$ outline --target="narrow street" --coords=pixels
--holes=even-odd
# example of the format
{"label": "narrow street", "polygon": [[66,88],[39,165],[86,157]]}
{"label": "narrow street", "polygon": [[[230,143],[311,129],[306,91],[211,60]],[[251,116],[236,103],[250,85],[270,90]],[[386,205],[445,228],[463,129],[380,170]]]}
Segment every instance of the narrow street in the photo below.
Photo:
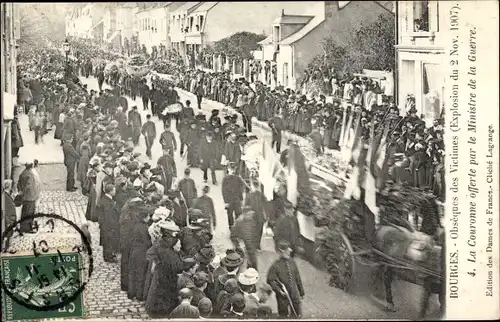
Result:
{"label": "narrow street", "polygon": [[[392,319],[390,318],[414,319],[418,312],[421,287],[398,281],[394,282],[393,291],[397,312],[393,313],[384,311],[378,307],[367,297],[370,286],[370,269],[360,268],[356,273],[356,282],[353,291],[347,293],[328,285],[329,275],[301,259],[296,259],[301,274],[306,294],[303,303],[303,314],[305,318],[364,319]],[[21,122],[25,145],[21,150],[19,161],[21,165],[17,173],[23,168],[23,163],[35,157],[41,162],[39,171],[44,184],[40,205],[41,209],[50,209],[80,223],[85,220],[86,198],[79,192],[71,193],[65,192],[65,170],[60,143],[53,138],[52,130],[39,145],[34,145],[34,133],[29,131],[27,124],[27,116],[22,115]],[[144,303],[127,299],[126,293],[120,290],[119,281],[120,275],[119,264],[104,263],[102,256],[102,249],[99,245],[99,229],[97,223],[90,223],[95,264],[93,276],[85,292],[86,311],[89,318],[107,317],[118,318],[148,318],[144,310]],[[223,177],[223,171],[217,171],[218,185],[207,184],[211,187],[210,195],[213,199],[217,215],[217,228],[214,235],[214,246],[217,253],[222,254],[231,246],[227,220],[222,199],[220,183]],[[272,237],[264,235],[262,242],[262,251],[258,255],[259,271],[265,273],[276,258]],[[135,149],[144,154],[140,156],[141,162],[153,163],[162,153],[159,142],[155,142],[152,151],[153,156],[151,161],[145,155],[145,142],[141,136],[139,147]],[[195,181],[199,192],[203,189],[202,170],[194,168],[191,175]],[[224,110],[220,103],[204,100],[201,107],[206,114],[215,108]],[[178,176],[182,178],[186,163],[176,151],[175,156]],[[137,105],[144,121],[150,110],[143,110],[142,101],[128,99],[129,107]],[[182,103],[189,99],[195,104],[197,98],[190,93],[178,89]],[[97,81],[93,78],[81,78],[82,82],[88,85],[88,89],[97,89]],[[254,134],[270,138],[270,133],[264,129],[254,126]],[[163,124],[157,117],[153,117],[157,128],[157,132],[161,133]],[[431,312],[437,311],[437,301],[431,301]],[[275,299],[270,299],[274,310],[276,310]],[[173,132],[178,136],[174,121]],[[260,280],[265,282],[265,276],[261,276]]]}

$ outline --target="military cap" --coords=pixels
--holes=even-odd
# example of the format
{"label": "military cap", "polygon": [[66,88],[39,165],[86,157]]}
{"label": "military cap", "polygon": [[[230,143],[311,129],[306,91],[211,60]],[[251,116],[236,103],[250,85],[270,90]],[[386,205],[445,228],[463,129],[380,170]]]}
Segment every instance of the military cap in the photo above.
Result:
{"label": "military cap", "polygon": [[138,158],[142,153],[140,152],[136,152],[132,154],[134,155],[133,156],[134,158]]}

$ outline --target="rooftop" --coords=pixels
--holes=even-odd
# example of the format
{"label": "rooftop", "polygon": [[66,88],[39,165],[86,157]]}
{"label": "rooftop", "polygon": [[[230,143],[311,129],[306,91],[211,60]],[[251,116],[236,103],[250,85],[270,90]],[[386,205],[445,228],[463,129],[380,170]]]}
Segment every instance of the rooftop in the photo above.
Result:
{"label": "rooftop", "polygon": [[179,13],[187,11],[187,14],[189,14],[199,6],[203,3],[201,2],[187,2],[182,5],[183,6],[178,7],[175,11],[172,12]]}
{"label": "rooftop", "polygon": [[220,2],[202,2],[202,4],[195,9],[192,13],[201,12],[205,12],[209,10],[213,7],[219,3]]}
{"label": "rooftop", "polygon": [[274,24],[302,24],[304,25],[308,23],[313,17],[314,16],[298,15],[290,15],[282,14],[281,16],[276,19],[273,23]]}

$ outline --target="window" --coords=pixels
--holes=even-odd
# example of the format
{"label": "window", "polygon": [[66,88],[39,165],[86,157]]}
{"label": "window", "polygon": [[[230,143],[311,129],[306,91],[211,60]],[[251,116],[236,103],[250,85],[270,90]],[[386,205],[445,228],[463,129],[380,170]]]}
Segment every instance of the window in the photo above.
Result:
{"label": "window", "polygon": [[200,30],[203,30],[204,16],[200,16],[199,20],[199,24]]}
{"label": "window", "polygon": [[425,0],[423,1],[413,1],[413,32],[429,31],[429,0]]}
{"label": "window", "polygon": [[194,17],[190,17],[189,20],[189,31],[192,31],[193,29]]}
{"label": "window", "polygon": [[427,125],[430,126],[434,119],[440,118],[442,107],[442,97],[444,89],[444,80],[439,65],[435,64],[423,63],[422,78],[423,76],[422,101],[422,113]]}
{"label": "window", "polygon": [[[415,61],[411,60],[402,60],[400,78],[400,79],[405,81],[399,81],[399,104],[404,106],[408,96],[414,96],[416,91],[415,80]],[[407,111],[402,109],[400,113],[405,116]]]}

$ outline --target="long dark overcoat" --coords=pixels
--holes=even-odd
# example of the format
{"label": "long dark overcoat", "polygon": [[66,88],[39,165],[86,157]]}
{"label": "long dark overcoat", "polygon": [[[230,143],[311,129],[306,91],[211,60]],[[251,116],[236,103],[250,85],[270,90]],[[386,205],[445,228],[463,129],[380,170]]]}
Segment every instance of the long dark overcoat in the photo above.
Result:
{"label": "long dark overcoat", "polygon": [[140,301],[144,300],[143,293],[148,265],[146,257],[147,250],[152,246],[147,223],[140,220],[136,220],[130,238],[130,246],[128,280],[128,290],[127,294],[130,299],[135,297]]}
{"label": "long dark overcoat", "polygon": [[171,312],[178,304],[177,295],[177,284],[178,274],[182,273],[183,265],[181,255],[172,248],[177,241],[172,238],[162,238],[155,243],[152,247],[158,259],[158,262],[155,267],[145,307],[147,314],[153,318],[167,318]]}

